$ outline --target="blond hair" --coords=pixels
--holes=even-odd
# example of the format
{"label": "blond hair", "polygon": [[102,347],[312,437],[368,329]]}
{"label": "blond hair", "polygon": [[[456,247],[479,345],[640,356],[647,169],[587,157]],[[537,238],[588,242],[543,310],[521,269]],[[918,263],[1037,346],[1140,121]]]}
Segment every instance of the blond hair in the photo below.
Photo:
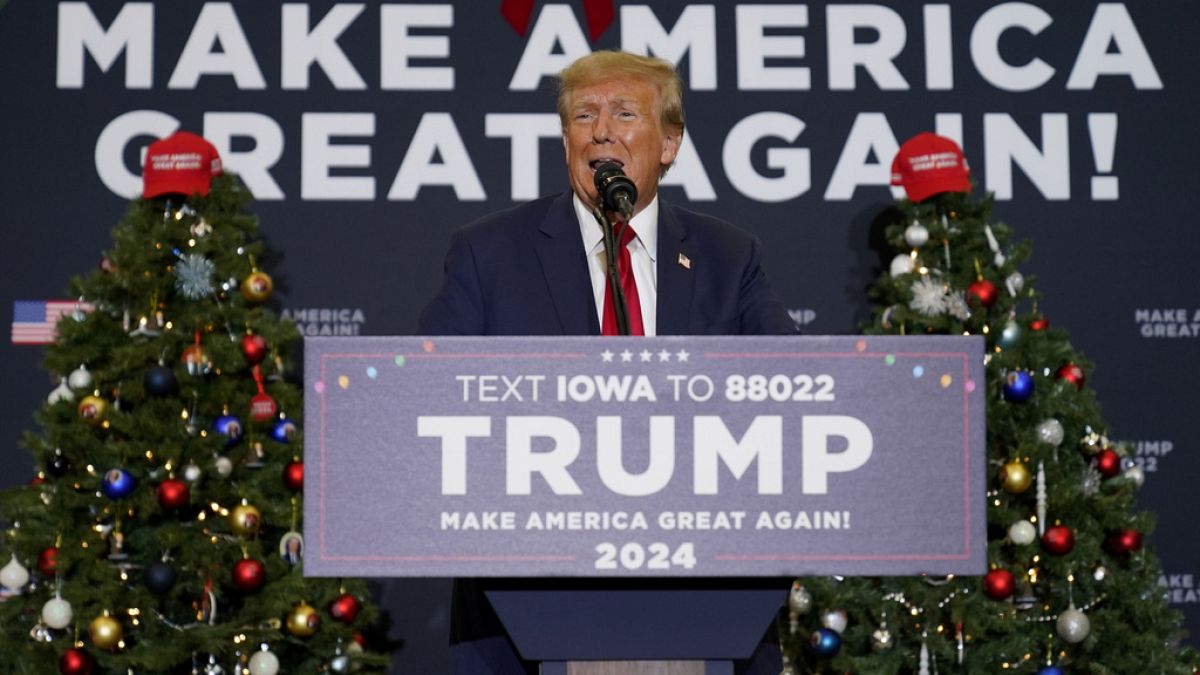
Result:
{"label": "blond hair", "polygon": [[678,73],[670,62],[656,57],[644,56],[614,50],[594,52],[578,59],[560,73],[557,106],[561,121],[565,129],[569,116],[569,99],[575,90],[612,79],[630,79],[648,82],[656,88],[658,95],[657,103],[660,128],[670,133],[682,135],[685,123],[682,99],[682,84]]}

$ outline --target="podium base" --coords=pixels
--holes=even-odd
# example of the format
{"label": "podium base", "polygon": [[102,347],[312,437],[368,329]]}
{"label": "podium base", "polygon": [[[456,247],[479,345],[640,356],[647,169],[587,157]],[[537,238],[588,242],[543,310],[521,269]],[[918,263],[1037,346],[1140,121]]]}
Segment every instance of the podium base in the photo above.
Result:
{"label": "podium base", "polygon": [[728,670],[713,671],[707,668],[704,661],[577,661],[573,662],[542,662],[540,675],[718,675],[733,674],[732,662],[725,662],[730,664]]}

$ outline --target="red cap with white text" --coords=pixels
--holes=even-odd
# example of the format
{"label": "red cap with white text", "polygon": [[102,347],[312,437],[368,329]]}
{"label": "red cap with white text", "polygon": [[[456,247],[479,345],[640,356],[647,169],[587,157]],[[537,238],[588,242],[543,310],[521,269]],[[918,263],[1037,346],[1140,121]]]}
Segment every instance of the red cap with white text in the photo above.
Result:
{"label": "red cap with white text", "polygon": [[930,132],[922,132],[906,141],[900,148],[892,164],[891,185],[903,186],[909,199],[914,202],[920,202],[936,194],[947,192],[970,192],[969,168],[960,148],[953,140]]}
{"label": "red cap with white text", "polygon": [[222,173],[221,160],[215,147],[201,136],[185,131],[180,131],[168,137],[154,142],[148,147],[143,170],[143,198],[151,198],[166,194],[198,195],[205,196],[210,192],[212,177]]}

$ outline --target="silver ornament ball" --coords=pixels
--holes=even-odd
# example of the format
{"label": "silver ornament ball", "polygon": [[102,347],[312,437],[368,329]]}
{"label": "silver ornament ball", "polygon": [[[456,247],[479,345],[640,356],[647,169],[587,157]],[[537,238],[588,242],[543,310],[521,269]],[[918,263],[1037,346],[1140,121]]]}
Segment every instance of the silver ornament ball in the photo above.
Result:
{"label": "silver ornament ball", "polygon": [[275,675],[279,672],[280,664],[278,657],[272,652],[264,650],[256,653],[250,658],[248,666],[251,675]]}
{"label": "silver ornament ball", "polygon": [[73,619],[73,610],[71,604],[60,597],[56,597],[47,601],[44,605],[41,612],[41,616],[43,620],[50,628],[57,629],[63,629],[70,625]]}
{"label": "silver ornament ball", "polygon": [[231,475],[233,471],[233,462],[228,457],[220,456],[215,461],[215,467],[217,472],[220,477],[225,478]]}
{"label": "silver ornament ball", "polygon": [[1037,535],[1035,526],[1029,520],[1018,520],[1010,526],[1008,533],[1008,537],[1014,544],[1022,546],[1027,545],[1035,541]]}
{"label": "silver ornament ball", "polygon": [[1064,438],[1064,429],[1061,423],[1057,419],[1049,418],[1040,423],[1037,427],[1036,431],[1039,441],[1055,447],[1060,446]]}
{"label": "silver ornament ball", "polygon": [[822,615],[821,622],[823,626],[840,634],[843,633],[848,623],[848,617],[846,611],[842,609],[834,609],[826,612]]}
{"label": "silver ornament ball", "polygon": [[801,585],[795,585],[789,594],[788,601],[789,610],[798,614],[804,614],[811,610],[813,600],[810,592]]}
{"label": "silver ornament ball", "polygon": [[183,473],[184,479],[189,482],[194,483],[201,479],[202,472],[199,466],[195,464],[190,463],[184,467]]}
{"label": "silver ornament ball", "polygon": [[1068,643],[1076,644],[1085,640],[1090,632],[1090,621],[1086,615],[1072,605],[1071,607],[1059,615],[1056,626],[1059,636]]}
{"label": "silver ornament ball", "polygon": [[1101,582],[1107,577],[1108,571],[1106,567],[1101,565],[1095,568],[1092,575],[1094,580],[1097,582]]}
{"label": "silver ornament ball", "polygon": [[915,220],[911,225],[908,226],[904,232],[904,237],[907,244],[914,248],[918,248],[924,245],[929,240],[929,233],[927,229]]}
{"label": "silver ornament ball", "polygon": [[93,382],[93,378],[91,374],[85,366],[81,365],[80,367],[70,373],[68,377],[68,383],[71,388],[76,389],[86,389],[91,387]]}
{"label": "silver ornament ball", "polygon": [[345,655],[337,655],[331,661],[330,666],[332,671],[338,673],[347,673],[350,669],[351,661],[349,657]]}
{"label": "silver ornament ball", "polygon": [[1005,325],[998,340],[998,344],[1003,348],[1011,348],[1018,344],[1022,336],[1022,329],[1016,321],[1009,320]]}
{"label": "silver ornament ball", "polygon": [[1145,474],[1143,468],[1136,465],[1124,471],[1123,476],[1133,482],[1135,486],[1140,488],[1145,483]]}

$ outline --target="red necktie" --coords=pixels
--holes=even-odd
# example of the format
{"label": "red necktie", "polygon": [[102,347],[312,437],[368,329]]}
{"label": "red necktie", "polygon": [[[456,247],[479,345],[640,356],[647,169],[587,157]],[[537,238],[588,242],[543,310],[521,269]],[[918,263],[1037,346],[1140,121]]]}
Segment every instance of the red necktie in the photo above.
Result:
{"label": "red necktie", "polygon": [[[621,230],[621,242],[618,253],[617,262],[619,278],[628,309],[630,335],[644,335],[644,331],[639,296],[633,272],[631,256],[627,245],[637,236],[632,227],[626,224]],[[617,325],[615,305],[611,287],[606,278],[602,335],[611,336],[619,334]]]}

